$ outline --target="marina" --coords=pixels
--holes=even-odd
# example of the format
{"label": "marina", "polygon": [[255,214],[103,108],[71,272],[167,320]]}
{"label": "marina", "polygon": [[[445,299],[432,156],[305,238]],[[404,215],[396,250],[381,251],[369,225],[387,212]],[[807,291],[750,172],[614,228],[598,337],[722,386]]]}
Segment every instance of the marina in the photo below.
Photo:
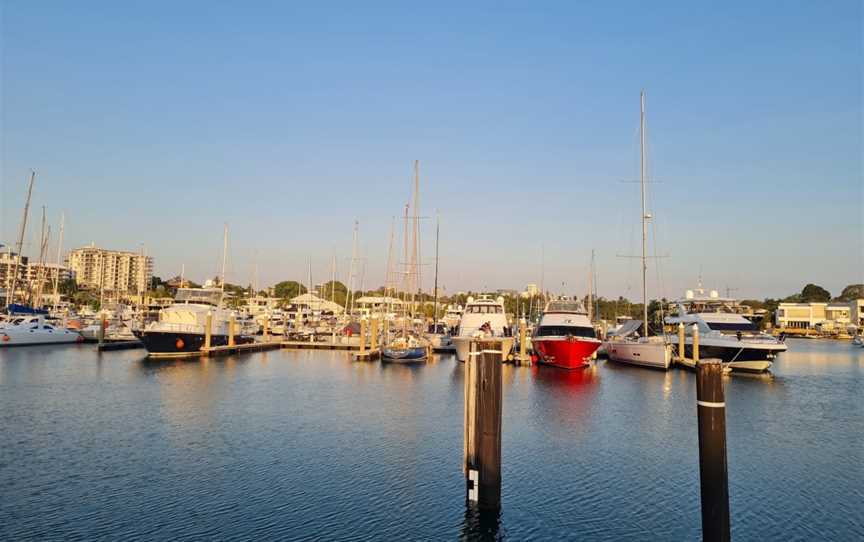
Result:
{"label": "marina", "polygon": [[755,6],[739,1],[700,4],[580,2],[522,3],[167,3],[4,2],[0,13],[0,542],[37,541],[570,541],[864,541],[864,184],[863,3],[859,0]]}
{"label": "marina", "polygon": [[[357,363],[344,351],[287,349],[189,360],[148,360],[140,349],[96,354],[94,345],[80,344],[0,350],[0,421],[5,439],[16,446],[3,448],[0,537],[11,541],[25,536],[98,540],[200,536],[223,539],[255,533],[257,538],[513,539],[582,537],[597,540],[645,538],[688,540],[700,538],[695,375],[685,371],[651,371],[600,360],[581,370],[502,365],[503,407],[501,513],[490,521],[466,511],[463,501],[462,444],[463,365],[451,355],[435,355],[424,365]],[[861,466],[861,390],[864,385],[864,350],[848,342],[788,339],[789,348],[767,374],[726,378],[729,490],[732,538],[775,540],[797,538],[852,540],[863,536],[858,495],[864,482]]]}

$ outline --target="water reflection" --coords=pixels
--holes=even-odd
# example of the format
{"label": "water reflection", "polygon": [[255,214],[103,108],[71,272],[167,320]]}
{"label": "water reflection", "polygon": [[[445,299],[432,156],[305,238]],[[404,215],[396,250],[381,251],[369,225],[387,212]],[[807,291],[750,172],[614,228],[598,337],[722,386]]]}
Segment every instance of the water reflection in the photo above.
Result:
{"label": "water reflection", "polygon": [[[567,371],[544,367],[502,366],[504,423],[502,443],[503,515],[465,508],[462,470],[464,365],[448,355],[417,366],[352,362],[345,352],[283,350],[232,358],[154,361],[142,359],[141,350],[98,354],[92,345],[0,351],[0,433],[6,442],[0,463],[0,491],[16,508],[14,517],[0,506],[0,540],[38,539],[200,538],[202,524],[213,539],[261,538],[466,540],[589,539],[693,539],[699,536],[695,374],[681,370],[663,372],[600,361],[586,370]],[[731,503],[736,538],[767,540],[809,539],[860,540],[860,489],[863,485],[861,434],[863,349],[852,350],[849,344],[790,340],[790,350],[778,359],[772,375],[727,377],[727,428]]]}
{"label": "water reflection", "polygon": [[595,364],[588,367],[570,370],[533,364],[531,368],[531,374],[537,386],[555,391],[566,391],[570,393],[589,393],[596,388],[599,383],[599,374]]}
{"label": "water reflection", "polygon": [[459,539],[465,541],[495,541],[504,539],[504,534],[501,528],[501,515],[500,511],[491,511],[481,510],[473,505],[467,505],[461,526]]}

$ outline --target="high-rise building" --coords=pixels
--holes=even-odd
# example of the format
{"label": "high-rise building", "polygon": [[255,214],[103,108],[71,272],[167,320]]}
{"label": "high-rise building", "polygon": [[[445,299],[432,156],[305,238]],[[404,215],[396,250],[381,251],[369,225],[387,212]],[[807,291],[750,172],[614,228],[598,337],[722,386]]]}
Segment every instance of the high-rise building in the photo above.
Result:
{"label": "high-rise building", "polygon": [[67,257],[68,266],[74,274],[77,286],[80,288],[103,291],[115,296],[134,295],[140,295],[146,292],[151,281],[153,268],[153,258],[140,253],[121,251],[115,251],[98,248],[91,244],[91,246],[72,250]]}
{"label": "high-rise building", "polygon": [[[56,279],[61,283],[71,277],[71,272],[68,267],[51,263],[41,264],[37,261],[32,261],[27,256],[20,257],[17,253],[8,250],[0,253],[0,288],[7,291],[11,288],[17,260],[17,272],[18,276],[16,288],[16,295],[20,296],[24,292],[35,288],[41,277],[44,286],[51,285]],[[0,299],[0,303],[4,302],[6,298]]]}

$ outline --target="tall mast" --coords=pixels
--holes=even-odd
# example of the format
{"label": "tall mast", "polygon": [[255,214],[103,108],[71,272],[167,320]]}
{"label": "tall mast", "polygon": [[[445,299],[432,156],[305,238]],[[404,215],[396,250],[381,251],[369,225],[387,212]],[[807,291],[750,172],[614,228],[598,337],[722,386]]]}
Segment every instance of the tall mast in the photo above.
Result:
{"label": "tall mast", "polygon": [[222,267],[221,272],[220,283],[222,295],[222,299],[224,302],[224,294],[225,284],[227,255],[228,239],[228,224],[225,222],[223,232],[223,248]]}
{"label": "tall mast", "polygon": [[649,217],[646,208],[645,180],[646,172],[645,143],[645,94],[643,89],[640,94],[640,181],[642,228],[642,282],[643,304],[643,336],[648,337],[648,331],[647,282],[646,283],[647,267],[647,254],[646,250],[647,234],[647,221]]}
{"label": "tall mast", "polygon": [[[308,258],[308,285],[307,292],[310,296],[310,306],[311,308],[312,285],[312,269],[311,254]],[[298,290],[299,293],[299,287]]]}
{"label": "tall mast", "polygon": [[13,269],[11,289],[7,293],[6,305],[13,303],[17,284],[19,263],[20,263],[22,256],[23,244],[29,212],[32,190],[35,178],[35,171],[31,170],[31,174],[28,189],[17,246],[17,257],[15,261]]}
{"label": "tall mast", "polygon": [[50,227],[46,229],[46,208],[43,204],[42,209],[42,214],[40,240],[40,249],[38,262],[39,266],[36,276],[35,290],[31,285],[30,291],[31,297],[31,305],[38,307],[41,301],[43,289],[44,274],[46,259],[46,253],[48,238],[50,235]]}
{"label": "tall mast", "polygon": [[419,261],[420,254],[419,253],[419,160],[415,160],[415,178],[413,200],[413,223],[412,246],[412,271],[415,283],[412,289],[412,306],[414,302],[414,296],[417,290],[421,288]]}
{"label": "tall mast", "polygon": [[389,237],[388,252],[385,274],[385,296],[388,296],[391,289],[396,289],[393,285],[393,271],[392,267],[393,263],[393,254],[395,235],[395,216],[391,219],[391,224]]}
{"label": "tall mast", "polygon": [[410,288],[410,281],[409,276],[410,268],[407,261],[408,255],[408,228],[409,206],[406,202],[404,212],[404,227],[403,238],[404,250],[403,255],[406,259],[405,266],[405,270],[403,280],[403,306],[405,310],[403,321],[403,337],[407,336],[407,320],[409,316],[409,313],[413,312],[413,307],[406,306],[408,303],[408,295],[407,293]]}
{"label": "tall mast", "polygon": [[140,304],[143,305],[145,300],[146,292],[145,278],[146,276],[146,250],[142,242],[141,249],[141,256],[139,262],[139,282],[138,287],[140,299]]}
{"label": "tall mast", "polygon": [[358,228],[359,222],[355,219],[354,224],[352,246],[352,255],[349,268],[348,289],[346,303],[346,308],[348,311],[349,319],[353,311],[353,297],[355,274],[355,269],[357,254],[357,246]]}
{"label": "tall mast", "polygon": [[439,246],[440,224],[440,216],[436,216],[436,232],[435,255],[435,268],[434,291],[434,302],[433,323],[433,327],[437,321],[438,299],[438,280],[439,258]]}
{"label": "tall mast", "polygon": [[335,292],[336,270],[336,255],[334,249],[334,253],[332,258],[331,269],[331,292],[330,299],[331,303],[335,303]]}
{"label": "tall mast", "polygon": [[184,287],[185,269],[185,263],[181,263],[181,268],[180,283],[179,287],[182,288]]}
{"label": "tall mast", "polygon": [[63,239],[65,222],[65,213],[61,213],[61,216],[57,249],[56,263],[57,267],[55,270],[53,285],[53,297],[54,303],[53,308],[56,309],[58,298],[58,291],[60,271],[61,256]]}
{"label": "tall mast", "polygon": [[588,284],[588,305],[587,310],[589,322],[593,320],[593,277],[594,255],[594,251],[592,248],[591,255],[591,260],[589,269]]}

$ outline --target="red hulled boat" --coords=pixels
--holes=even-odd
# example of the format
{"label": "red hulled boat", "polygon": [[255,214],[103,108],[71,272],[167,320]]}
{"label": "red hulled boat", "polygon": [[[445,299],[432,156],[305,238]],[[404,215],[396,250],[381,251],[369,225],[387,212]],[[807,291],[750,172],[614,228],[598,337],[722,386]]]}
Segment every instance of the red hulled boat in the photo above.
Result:
{"label": "red hulled boat", "polygon": [[532,346],[541,363],[565,369],[574,369],[587,366],[592,355],[601,344],[586,314],[580,307],[578,302],[568,299],[561,299],[549,302],[532,337]]}

